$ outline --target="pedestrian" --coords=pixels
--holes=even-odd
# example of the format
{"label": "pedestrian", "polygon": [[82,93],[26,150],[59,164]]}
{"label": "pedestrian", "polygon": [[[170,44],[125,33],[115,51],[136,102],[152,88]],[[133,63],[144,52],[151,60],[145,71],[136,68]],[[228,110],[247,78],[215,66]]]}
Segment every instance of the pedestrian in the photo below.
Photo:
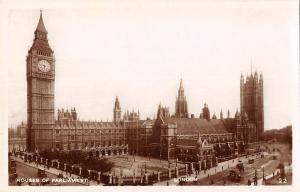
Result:
{"label": "pedestrian", "polygon": [[223,165],[222,167],[222,172],[223,170]]}
{"label": "pedestrian", "polygon": [[214,183],[213,179],[212,178],[210,184],[213,185]]}
{"label": "pedestrian", "polygon": [[224,180],[223,185],[226,185],[226,180]]}
{"label": "pedestrian", "polygon": [[251,184],[251,180],[249,178],[248,180],[248,186],[252,185]]}

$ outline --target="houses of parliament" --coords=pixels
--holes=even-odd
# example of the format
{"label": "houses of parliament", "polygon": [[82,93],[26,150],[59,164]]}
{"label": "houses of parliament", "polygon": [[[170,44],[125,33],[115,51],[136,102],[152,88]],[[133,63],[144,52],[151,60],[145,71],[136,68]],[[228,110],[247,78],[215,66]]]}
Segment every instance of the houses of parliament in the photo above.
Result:
{"label": "houses of parliament", "polygon": [[[221,155],[229,151],[233,153],[243,146],[261,140],[264,129],[263,84],[263,75],[255,73],[245,78],[241,74],[240,83],[240,108],[232,118],[228,109],[226,116],[221,109],[219,117],[210,114],[208,104],[203,105],[199,115],[189,114],[188,109],[188,102],[184,93],[183,81],[181,79],[175,105],[175,113],[171,115],[168,107],[164,107],[160,104],[157,109],[156,118],[140,119],[139,111],[126,111],[122,113],[120,99],[115,97],[112,122],[102,121],[85,121],[79,120],[79,114],[75,108],[54,110],[55,94],[54,89],[55,83],[55,60],[54,53],[48,42],[48,33],[44,24],[41,12],[37,27],[34,33],[34,38],[32,46],[28,51],[26,62],[27,92],[27,123],[22,123],[22,126],[18,126],[18,130],[9,129],[9,151],[16,150],[25,150],[29,152],[39,152],[43,150],[56,148],[60,150],[87,149],[95,152],[97,156],[132,154],[147,155],[167,159],[191,160],[197,155],[201,157],[217,153]],[[16,143],[16,138],[24,138]]]}

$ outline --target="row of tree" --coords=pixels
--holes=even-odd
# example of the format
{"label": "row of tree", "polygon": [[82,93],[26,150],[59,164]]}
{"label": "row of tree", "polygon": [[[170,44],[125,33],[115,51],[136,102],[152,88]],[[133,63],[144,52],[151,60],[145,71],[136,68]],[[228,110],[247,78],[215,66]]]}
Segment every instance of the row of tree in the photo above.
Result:
{"label": "row of tree", "polygon": [[218,144],[214,145],[215,156],[217,157],[221,157],[233,155],[235,153],[236,149],[239,154],[240,154],[244,153],[247,146],[245,144],[239,143],[241,144],[235,144],[231,147],[230,148],[227,144],[225,145],[219,146]]}
{"label": "row of tree", "polygon": [[46,158],[50,162],[53,160],[57,160],[61,163],[63,164],[65,163],[69,165],[77,165],[83,168],[83,169],[87,169],[104,172],[109,172],[112,168],[114,165],[114,163],[107,160],[109,159],[105,158],[101,158],[93,156],[91,152],[84,151],[80,150],[72,150],[66,151],[50,150],[46,149],[40,153],[40,156]]}

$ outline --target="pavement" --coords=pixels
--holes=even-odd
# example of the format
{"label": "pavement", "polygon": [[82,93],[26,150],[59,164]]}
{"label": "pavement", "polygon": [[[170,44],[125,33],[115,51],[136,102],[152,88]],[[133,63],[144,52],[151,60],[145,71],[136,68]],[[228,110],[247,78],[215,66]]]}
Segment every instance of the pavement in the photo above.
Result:
{"label": "pavement", "polygon": [[[32,167],[22,163],[16,161],[16,171],[18,175],[18,178],[25,180],[28,178],[36,178],[37,174],[37,171],[36,167]],[[58,178],[58,176],[48,172],[47,175],[47,179],[48,177],[51,182],[46,185],[51,185],[70,186],[82,186],[82,184],[74,182],[56,182],[52,181],[52,179]],[[10,181],[9,184],[11,186],[19,186],[15,178],[14,180]],[[31,182],[31,185],[38,185],[41,183],[39,182]],[[21,182],[23,183],[19,183],[22,185],[28,185],[28,182],[26,181]]]}
{"label": "pavement", "polygon": [[[77,178],[80,176],[73,174],[70,175],[68,172],[68,174],[65,172],[61,170],[56,169],[51,167],[48,169],[43,165],[38,165],[34,162],[30,163],[28,162],[24,162],[21,158],[13,156],[11,156],[11,160],[12,159],[18,162],[34,168],[39,169],[45,169],[46,172],[53,174],[57,176],[61,173],[62,174],[64,178]],[[85,183],[77,182],[83,185],[102,185],[104,184],[99,184],[95,181],[91,181],[89,179],[87,183]]]}
{"label": "pavement", "polygon": [[[155,185],[179,185],[178,178],[185,177],[190,179],[195,178],[199,181],[203,181],[201,185],[210,185],[211,178],[209,180],[208,175],[214,177],[214,185],[223,185],[223,180],[221,179],[215,181],[217,174],[222,178],[227,176],[229,170],[236,167],[236,165],[240,160],[244,164],[245,170],[250,171],[247,178],[253,178],[255,170],[257,170],[257,175],[258,179],[257,181],[257,185],[264,185],[262,175],[262,170],[264,166],[264,175],[265,179],[269,179],[278,175],[276,174],[280,174],[280,170],[276,168],[280,160],[273,160],[269,158],[274,154],[272,153],[270,154],[266,152],[263,152],[264,158],[261,158],[261,155],[250,156],[251,159],[258,159],[252,164],[248,164],[249,157],[246,158],[245,156],[237,158],[233,160],[226,161],[219,163],[217,167],[214,167],[204,172],[204,170],[200,171],[200,174],[197,175],[194,173],[190,175],[186,175],[164,181],[154,184]],[[226,185],[239,185],[247,183],[247,179],[241,183],[234,183],[226,181]],[[292,172],[292,165],[285,165],[286,173]],[[189,184],[195,185],[195,183],[191,183]],[[198,184],[200,183],[196,183],[196,185]],[[253,180],[252,183],[253,186]]]}

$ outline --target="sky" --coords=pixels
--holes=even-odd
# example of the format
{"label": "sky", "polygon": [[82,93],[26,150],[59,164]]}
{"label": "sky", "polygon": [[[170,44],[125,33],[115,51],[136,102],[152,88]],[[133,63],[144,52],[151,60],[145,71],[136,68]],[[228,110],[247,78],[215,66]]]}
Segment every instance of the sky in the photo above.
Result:
{"label": "sky", "polygon": [[[216,113],[218,118],[221,108],[225,113],[229,109],[232,117],[240,105],[240,74],[249,75],[253,72],[263,73],[264,83],[265,129],[281,128],[292,123],[292,86],[293,54],[297,11],[294,1],[228,1],[209,3],[190,1],[183,3],[183,1],[162,1],[162,3],[139,3],[133,5],[121,3],[111,4],[98,4],[94,7],[70,8],[43,8],[43,17],[48,36],[50,46],[54,51],[56,61],[55,96],[55,108],[76,108],[79,118],[83,120],[112,121],[115,96],[118,96],[123,111],[139,110],[142,118],[153,117],[160,102],[174,113],[177,93],[181,77],[183,82],[189,113],[198,117],[205,102],[208,104],[211,114]],[[16,125],[27,118],[26,77],[26,54],[32,43],[40,12],[39,8],[15,8],[9,10],[7,26],[8,32],[7,56],[8,66],[8,125]]]}

